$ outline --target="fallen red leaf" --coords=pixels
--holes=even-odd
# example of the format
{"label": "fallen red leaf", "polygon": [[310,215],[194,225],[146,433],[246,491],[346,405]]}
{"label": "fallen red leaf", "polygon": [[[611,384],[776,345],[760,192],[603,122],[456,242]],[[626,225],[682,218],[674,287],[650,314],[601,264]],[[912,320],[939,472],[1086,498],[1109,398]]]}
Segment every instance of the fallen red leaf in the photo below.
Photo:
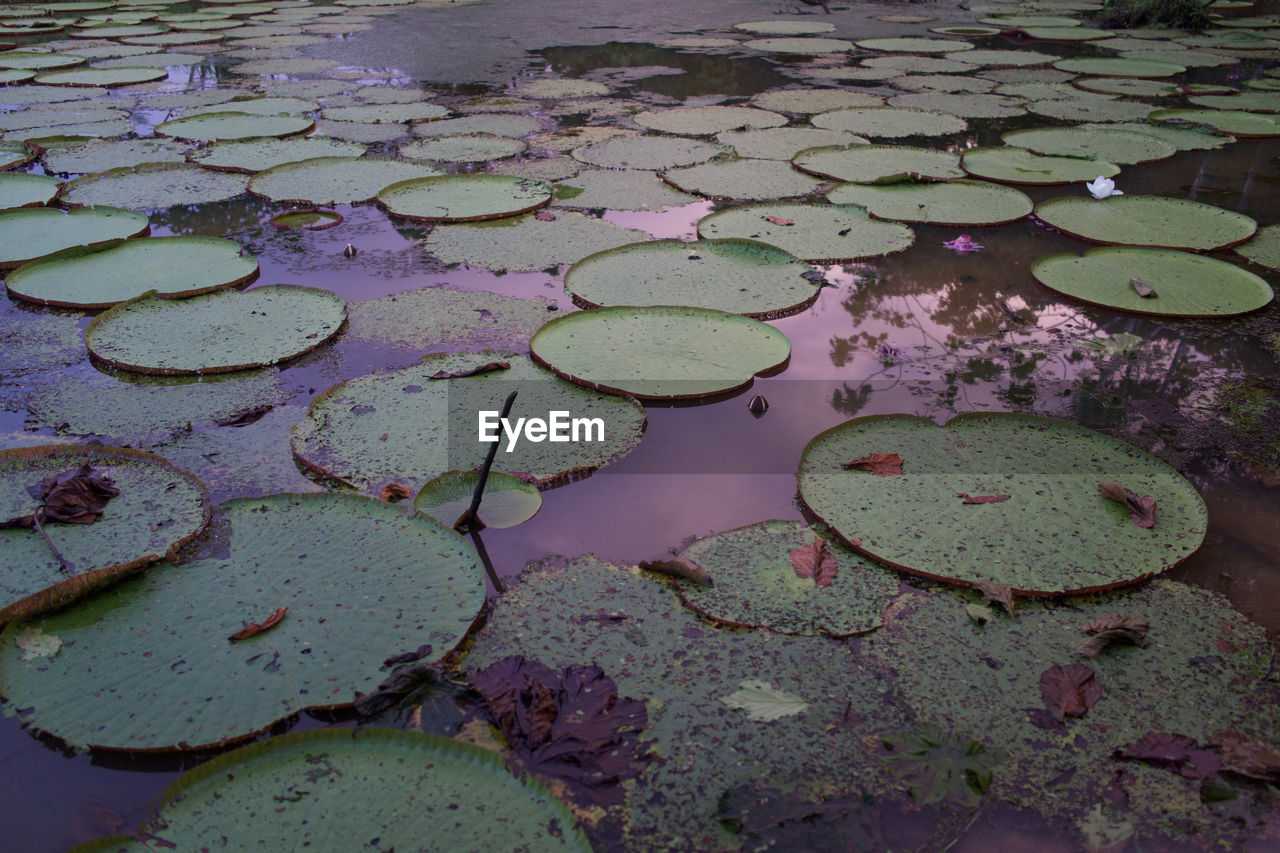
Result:
{"label": "fallen red leaf", "polygon": [[967,504],[978,504],[997,503],[1006,501],[1010,499],[1011,495],[1000,495],[974,496],[964,493],[958,493],[955,497],[963,498],[962,503]]}
{"label": "fallen red leaf", "polygon": [[876,476],[886,476],[901,475],[903,471],[903,461],[897,453],[873,453],[867,456],[854,459],[841,466],[846,470],[860,470],[869,472]]}
{"label": "fallen red leaf", "polygon": [[1123,504],[1129,509],[1131,521],[1136,525],[1143,528],[1150,528],[1154,526],[1156,502],[1154,498],[1149,496],[1139,496],[1119,483],[1103,483],[1098,486],[1099,494],[1105,498]]}
{"label": "fallen red leaf", "polygon": [[404,485],[397,483],[388,483],[383,488],[380,494],[380,500],[391,502],[407,499],[412,496],[411,491]]}
{"label": "fallen red leaf", "polygon": [[280,607],[266,619],[262,622],[247,625],[239,631],[227,638],[233,642],[239,641],[253,637],[275,627],[284,617],[287,611],[287,607]]}
{"label": "fallen red leaf", "polygon": [[837,576],[838,566],[835,556],[828,551],[826,543],[820,539],[816,539],[813,543],[790,550],[790,557],[793,569],[797,577],[814,579],[816,586],[821,587],[829,586]]}
{"label": "fallen red leaf", "polygon": [[1075,717],[1081,716],[1098,701],[1102,694],[1102,685],[1096,681],[1094,671],[1084,664],[1071,664],[1064,666],[1055,665],[1043,672],[1040,678],[1040,689],[1046,708],[1060,719],[1068,716]]}
{"label": "fallen red leaf", "polygon": [[1251,778],[1275,783],[1280,781],[1280,753],[1263,741],[1245,736],[1233,727],[1211,735],[1210,742],[1221,751],[1224,765],[1227,771]]}
{"label": "fallen red leaf", "polygon": [[1149,732],[1133,745],[1115,750],[1115,757],[1126,760],[1136,760],[1174,771],[1187,778],[1202,780],[1216,773],[1221,763],[1219,758],[1213,750],[1199,747],[1195,740],[1185,735],[1160,732]]}

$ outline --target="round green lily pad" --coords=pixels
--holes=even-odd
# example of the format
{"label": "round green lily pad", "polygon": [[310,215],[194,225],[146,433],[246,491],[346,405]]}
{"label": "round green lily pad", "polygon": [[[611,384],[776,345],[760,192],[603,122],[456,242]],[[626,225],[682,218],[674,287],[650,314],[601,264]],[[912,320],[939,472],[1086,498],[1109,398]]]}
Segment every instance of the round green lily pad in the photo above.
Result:
{"label": "round green lily pad", "polygon": [[1254,237],[1245,243],[1236,246],[1235,251],[1252,262],[1274,270],[1280,270],[1280,225],[1272,225],[1258,230]]}
{"label": "round green lily pad", "polygon": [[484,134],[517,138],[540,132],[543,128],[542,122],[530,116],[507,114],[480,114],[415,123],[411,126],[415,136],[434,138],[457,135]]}
{"label": "round green lily pad", "polygon": [[1074,41],[1090,41],[1114,38],[1114,32],[1104,29],[1079,26],[1071,27],[1025,26],[1018,29],[1029,38],[1039,40]]}
{"label": "round green lily pad", "polygon": [[783,365],[790,356],[790,342],[781,332],[759,321],[729,313],[703,308],[655,306],[647,307],[612,307],[560,316],[543,326],[529,342],[533,358],[566,379],[593,389],[636,396],[642,399],[692,399],[715,395],[748,386],[754,375]]}
{"label": "round green lily pad", "polygon": [[227,111],[207,113],[167,121],[155,126],[156,135],[183,139],[209,142],[250,139],[264,137],[284,137],[305,133],[313,128],[315,122],[308,116],[284,114],[263,115]]}
{"label": "round green lily pad", "polygon": [[953,114],[895,107],[833,110],[813,116],[810,121],[815,127],[838,130],[874,138],[897,138],[909,136],[944,136],[961,132],[967,128],[967,122]]}
{"label": "round green lily pad", "polygon": [[277,227],[299,229],[311,231],[325,230],[336,226],[342,223],[344,217],[335,211],[321,208],[304,208],[282,212],[271,217],[271,223]]}
{"label": "round green lily pad", "polygon": [[169,73],[165,68],[137,67],[118,67],[116,68],[90,68],[48,72],[40,74],[35,78],[35,82],[48,85],[71,86],[102,87],[110,88],[154,81],[167,78]]}
{"label": "round green lily pad", "polygon": [[[237,849],[287,849],[291,846],[356,849],[375,837],[387,849],[415,849],[427,838],[444,850],[519,849],[590,851],[590,846],[571,813],[538,781],[513,777],[498,754],[480,747],[435,735],[363,726],[291,733],[238,749],[186,773],[164,792],[158,816],[145,826],[174,845],[197,847],[215,835]],[[150,844],[118,835],[98,843],[101,853],[144,853]],[[260,819],[263,803],[279,803],[270,820]],[[375,802],[368,799],[369,790],[379,791]]]}
{"label": "round green lily pad", "polygon": [[1024,149],[1011,146],[966,149],[962,158],[962,165],[965,171],[973,176],[1006,183],[1036,185],[1051,185],[1090,181],[1098,176],[1111,177],[1120,173],[1120,166],[1100,160],[1038,155]]}
{"label": "round green lily pad", "polygon": [[668,170],[661,173],[662,179],[681,191],[710,197],[746,200],[762,200],[803,196],[815,190],[821,183],[816,179],[793,169],[789,163],[773,160],[736,159],[714,161],[697,165]]}
{"label": "round green lily pad", "polygon": [[968,42],[952,39],[938,39],[923,37],[886,37],[862,39],[856,42],[857,46],[864,49],[887,52],[921,54],[938,54],[971,50],[974,46]]}
{"label": "round green lily pad", "polygon": [[819,147],[799,152],[792,160],[794,166],[804,172],[826,178],[855,183],[888,183],[909,180],[947,180],[964,176],[959,155],[951,152],[905,146],[865,145]]}
{"label": "round green lily pad", "polygon": [[46,207],[0,213],[0,260],[0,270],[12,269],[26,263],[75,246],[86,246],[144,235],[149,231],[149,220],[144,214],[108,207],[63,211]]}
{"label": "round green lily pad", "polygon": [[515,93],[520,96],[547,99],[603,96],[609,93],[608,87],[602,83],[586,80],[564,79],[542,79],[532,81],[520,87]]}
{"label": "round green lily pad", "polygon": [[0,70],[0,86],[7,86],[12,84],[25,82],[35,77],[37,73],[35,70],[28,70],[4,68]]}
{"label": "round green lily pad", "polygon": [[1029,26],[1052,27],[1077,27],[1083,25],[1080,20],[1073,17],[1042,15],[1001,15],[979,19],[984,23],[996,25],[1005,29],[1011,29]]}
{"label": "round green lily pad", "polygon": [[15,169],[25,165],[35,159],[35,154],[19,141],[0,141],[0,170]]}
{"label": "round green lily pad", "polygon": [[212,104],[193,106],[185,110],[182,118],[192,118],[196,116],[227,112],[264,116],[288,114],[298,115],[311,112],[319,108],[319,104],[315,101],[292,97],[264,97],[248,98],[238,97],[229,101]]}
{"label": "round green lily pad", "polygon": [[745,32],[761,35],[791,36],[812,35],[829,32],[835,29],[833,24],[815,21],[804,21],[778,20],[757,20],[738,23],[733,25],[733,29]]}
{"label": "round green lily pad", "polygon": [[120,25],[120,26],[105,25],[85,27],[69,33],[71,38],[82,39],[118,39],[167,33],[169,26],[162,24],[155,23],[151,24]]}
{"label": "round green lily pad", "polygon": [[1047,155],[1095,158],[1122,165],[1159,161],[1171,157],[1178,151],[1174,146],[1154,136],[1132,131],[1103,128],[1037,128],[1008,132],[1001,137],[1006,145],[1024,148],[1039,154]]}
{"label": "round green lily pad", "polygon": [[[410,367],[367,375],[333,386],[314,400],[306,418],[293,429],[292,451],[302,465],[324,477],[375,493],[388,483],[397,482],[413,491],[449,470],[478,469],[492,444],[479,439],[478,412],[492,412],[493,433],[500,441],[496,464],[510,473],[525,475],[543,487],[571,481],[624,457],[639,444],[647,420],[643,409],[636,401],[587,390],[560,379],[521,356],[510,352],[481,351],[476,353],[430,356]],[[508,420],[514,425],[521,418],[541,418],[551,426],[552,412],[566,412],[568,441],[518,440],[512,446],[496,421],[505,399],[512,389],[520,392]],[[500,361],[511,366],[456,378],[433,378],[435,374],[467,372]],[[600,425],[578,424],[578,440],[574,442],[573,419],[600,420]]]}
{"label": "round green lily pad", "polygon": [[[1189,253],[1162,249],[1119,247],[1103,247],[1088,251],[1082,256],[1059,254],[1040,259],[1030,269],[1036,279],[1049,288],[1085,302],[1136,313],[1178,317],[1212,317],[1233,316],[1261,309],[1272,301],[1274,291],[1263,279],[1230,263]],[[1134,282],[1135,278],[1155,293],[1146,297],[1139,294]]]}
{"label": "round green lily pad", "polygon": [[1179,151],[1216,149],[1236,141],[1235,136],[1217,134],[1194,127],[1179,127],[1176,123],[1150,122],[1121,123],[1092,125],[1090,124],[1080,125],[1080,129],[1093,130],[1105,128],[1139,133],[1154,136],[1172,145]]}
{"label": "round green lily pad", "polygon": [[22,50],[6,50],[0,52],[0,68],[9,69],[18,69],[40,71],[82,65],[87,61],[83,56],[44,51]]}
{"label": "round green lily pad", "polygon": [[398,182],[440,175],[438,170],[421,164],[363,157],[330,157],[313,158],[279,165],[255,174],[248,182],[248,191],[273,201],[315,204],[352,203],[371,200],[384,189]]}
{"label": "round green lily pad", "polygon": [[247,179],[244,175],[215,172],[185,163],[148,163],[133,167],[120,167],[96,174],[82,176],[64,184],[59,194],[61,202],[70,207],[105,205],[131,209],[158,209],[220,201],[242,194],[246,190]]}
{"label": "round green lily pad", "polygon": [[691,165],[704,162],[724,153],[723,149],[710,143],[685,138],[649,135],[629,137],[617,137],[572,150],[572,156],[581,162],[604,168],[623,169],[656,170]]}
{"label": "round green lily pad", "polygon": [[38,530],[25,527],[0,528],[0,542],[6,555],[0,574],[0,625],[13,619],[52,609],[160,560],[166,553],[187,543],[206,527],[210,519],[209,497],[199,479],[150,453],[104,446],[86,447],[56,445],[0,451],[0,521],[27,515],[41,504],[27,489],[34,488],[39,495],[41,480],[78,472],[87,464],[91,466],[90,476],[105,475],[119,494],[107,500],[95,522],[84,524],[45,519],[41,526],[73,574],[69,574]]}
{"label": "round green lily pad", "polygon": [[324,156],[358,157],[365,153],[366,145],[320,136],[280,138],[261,137],[237,141],[218,142],[199,149],[190,154],[187,159],[209,169],[251,173],[265,170],[278,165]]}
{"label": "round green lily pad", "polygon": [[444,263],[460,263],[492,269],[517,270],[537,270],[574,262],[590,254],[640,240],[650,239],[651,234],[573,212],[557,212],[554,219],[539,219],[533,216],[500,219],[487,222],[437,225],[421,244]]}
{"label": "round green lily pad", "polygon": [[11,296],[43,304],[88,310],[111,307],[153,289],[169,298],[191,296],[251,281],[258,275],[258,262],[233,241],[211,238],[177,237],[148,237],[115,242],[99,246],[71,248],[26,265],[8,275],[6,285]]}
{"label": "round green lily pad", "polygon": [[1181,91],[1177,85],[1155,79],[1124,77],[1085,77],[1072,81],[1072,85],[1089,92],[1135,97],[1170,97],[1178,95]]}
{"label": "round green lily pad", "polygon": [[655,210],[681,205],[694,201],[694,197],[680,191],[660,178],[657,173],[635,169],[618,170],[610,169],[579,170],[575,175],[556,182],[554,205],[558,208],[591,209],[606,209],[618,211]]}
{"label": "round green lily pad", "polygon": [[430,222],[462,222],[494,219],[522,214],[544,206],[551,200],[552,192],[549,186],[539,181],[503,175],[445,175],[400,181],[383,188],[377,195],[378,203],[391,214],[408,219]]}
{"label": "round green lily pad", "polygon": [[1177,64],[1152,60],[1116,58],[1110,57],[1071,57],[1052,62],[1053,67],[1079,74],[1098,76],[1149,78],[1160,78],[1169,77],[1186,72],[1186,67]]}
{"label": "round green lily pad", "polygon": [[833,204],[862,206],[872,215],[880,219],[954,226],[993,225],[1019,220],[1032,212],[1033,204],[1029,197],[1013,188],[981,181],[954,180],[941,183],[925,184],[904,183],[881,185],[846,184],[835,188],[826,196]]}
{"label": "round green lily pad", "polygon": [[[486,480],[481,503],[477,516],[486,528],[504,529],[518,525],[532,518],[542,506],[542,498],[537,486],[508,474],[491,470]],[[447,527],[453,527],[470,507],[480,476],[476,471],[448,471],[424,485],[415,498],[413,505],[414,511],[434,518]]]}
{"label": "round green lily pad", "polygon": [[776,53],[802,55],[816,55],[842,53],[853,51],[854,43],[844,39],[809,37],[774,37],[748,40],[742,44],[743,48]]}
{"label": "round green lily pad", "polygon": [[1055,55],[1031,50],[1006,50],[977,49],[953,54],[947,54],[946,58],[988,67],[1002,68],[1009,67],[1025,67],[1048,64],[1059,58]]}
{"label": "round green lily pad", "polygon": [[797,153],[805,149],[833,145],[867,144],[867,140],[841,130],[795,127],[742,131],[727,131],[716,136],[716,142],[731,149],[741,157],[790,161]]}
{"label": "round green lily pad", "polygon": [[877,77],[866,76],[852,79],[886,79],[904,74],[960,74],[975,70],[980,67],[957,58],[948,58],[910,54],[872,56],[862,61],[862,70],[867,71],[874,69],[883,72],[890,72]]}
{"label": "round green lily pad", "polygon": [[57,195],[61,182],[56,178],[45,175],[36,175],[24,173],[0,174],[0,210],[13,209],[46,205]]}
{"label": "round green lily pad", "polygon": [[380,124],[393,124],[411,121],[439,119],[451,114],[449,109],[441,105],[429,103],[390,104],[370,104],[325,108],[321,114],[327,120]]}
{"label": "round green lily pad", "polygon": [[[822,539],[807,523],[787,521],[767,521],[711,535],[684,548],[676,556],[704,571],[713,583],[679,582],[680,595],[685,604],[707,618],[733,626],[759,627],[790,634],[849,636],[874,630],[882,624],[881,612],[900,591],[897,575],[840,545]],[[818,586],[813,577],[799,577],[792,561],[792,552],[809,547],[821,541],[825,558],[836,563],[835,577],[828,585]]]}
{"label": "round green lily pad", "polygon": [[708,308],[763,319],[788,315],[809,306],[817,297],[819,288],[813,280],[810,265],[771,245],[750,240],[726,239],[698,241],[662,240],[633,244],[589,256],[575,263],[565,275],[565,288],[579,305],[590,308],[614,305],[681,305]]}
{"label": "round green lily pad", "polygon": [[1101,200],[1075,197],[1053,199],[1036,205],[1035,216],[1047,224],[1078,237],[1100,243],[1205,251],[1230,247],[1248,240],[1258,230],[1256,221],[1242,214],[1198,202],[1154,196],[1118,195]]}
{"label": "round green lily pad", "polygon": [[1027,107],[1028,111],[1043,116],[1077,122],[1132,122],[1145,120],[1157,109],[1151,105],[1143,102],[1113,99],[1103,96],[1091,96],[1081,91],[1079,97],[1031,101]]}
{"label": "round green lily pad", "polygon": [[[1169,569],[1196,551],[1207,532],[1207,511],[1196,489],[1172,468],[1136,447],[1064,421],[1006,413],[958,415],[941,428],[928,418],[900,415],[859,417],[817,435],[805,449],[798,474],[800,496],[812,512],[860,551],[890,565],[934,579],[971,585],[983,579],[1009,585],[1022,594],[1051,595],[1098,590],[1136,582]],[[1144,528],[1132,522],[1128,508],[1099,494],[1098,484],[1118,482],[1139,496],[1152,496],[1157,504],[1154,527]],[[843,466],[873,454],[898,454],[903,473],[886,476]],[[964,498],[1005,496],[1008,500],[971,504]]]}
{"label": "round green lily pad", "polygon": [[736,238],[754,240],[774,245],[810,263],[836,263],[883,256],[905,250],[914,243],[915,235],[909,227],[896,223],[872,220],[864,208],[854,205],[819,205],[774,203],[733,207],[705,217],[697,223],[700,238]]}
{"label": "round green lily pad", "polygon": [[47,150],[42,156],[47,171],[58,174],[89,174],[102,172],[111,169],[150,163],[169,162],[178,163],[184,160],[188,146],[168,139],[149,138],[118,140],[93,139],[80,146]]}
{"label": "round green lily pad", "polygon": [[690,107],[679,107],[658,111],[645,111],[633,116],[636,122],[649,130],[686,136],[709,136],[723,131],[744,128],[765,128],[785,125],[788,121],[784,116],[766,110],[744,107],[720,106],[694,106]]}
{"label": "round green lily pad", "polygon": [[487,134],[455,135],[429,139],[422,139],[399,146],[400,157],[452,163],[481,163],[516,156],[526,149],[526,144],[521,140]]}
{"label": "round green lily pad", "polygon": [[[36,623],[12,624],[0,637],[0,681],[5,696],[27,724],[73,745],[122,750],[173,750],[226,744],[249,737],[304,709],[346,706],[384,679],[379,669],[389,656],[420,650],[427,661],[441,660],[459,644],[484,602],[484,582],[475,551],[458,535],[427,518],[406,516],[402,507],[352,494],[279,495],[232,501],[220,507],[225,538],[207,556],[148,573]],[[60,652],[35,664],[22,660],[15,639],[27,625],[64,640]],[[247,625],[263,623],[286,607],[278,624],[252,637],[234,640]]]}
{"label": "round green lily pad", "polygon": [[782,89],[758,94],[751,99],[752,104],[759,108],[784,113],[811,114],[846,108],[860,108],[880,106],[883,102],[880,97],[861,92],[856,92],[838,89],[822,88],[824,89]]}
{"label": "round green lily pad", "polygon": [[179,300],[165,299],[151,292],[116,306],[94,318],[84,332],[89,354],[110,366],[141,373],[159,375],[209,374],[235,371],[282,363],[311,351],[334,336],[346,320],[345,302],[328,290],[290,285],[272,285],[243,292],[226,289]]}
{"label": "round green lily pad", "polygon": [[1280,136],[1280,116],[1248,112],[1208,109],[1169,109],[1152,111],[1146,118],[1151,121],[1180,124],[1203,125],[1213,128],[1219,132],[1247,138]]}
{"label": "round green lily pad", "polygon": [[997,27],[978,25],[955,25],[953,26],[939,26],[930,28],[928,31],[942,35],[952,35],[966,37],[977,37],[997,35],[1002,31]]}
{"label": "round green lily pad", "polygon": [[946,113],[962,118],[1004,118],[1023,114],[1027,111],[1020,100],[999,94],[953,94],[941,92],[901,94],[890,98],[888,102],[894,108],[907,108]]}

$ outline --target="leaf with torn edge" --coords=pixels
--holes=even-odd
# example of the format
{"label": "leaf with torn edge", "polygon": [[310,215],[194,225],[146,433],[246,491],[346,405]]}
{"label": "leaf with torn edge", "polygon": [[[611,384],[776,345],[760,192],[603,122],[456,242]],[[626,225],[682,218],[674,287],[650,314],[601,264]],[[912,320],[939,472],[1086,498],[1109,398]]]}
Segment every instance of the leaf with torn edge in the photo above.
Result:
{"label": "leaf with torn edge", "polygon": [[385,485],[380,494],[380,500],[391,502],[397,502],[412,497],[412,492],[405,486],[401,484],[392,482]]}
{"label": "leaf with torn edge", "polygon": [[44,523],[51,521],[91,525],[101,517],[110,499],[121,494],[104,472],[94,470],[91,463],[86,462],[80,468],[43,478],[38,485],[27,489],[32,498],[42,504],[38,510],[4,521],[0,527],[35,527],[37,522]]}
{"label": "leaf with torn edge", "polygon": [[1081,630],[1092,635],[1073,648],[1082,655],[1088,657],[1095,657],[1111,643],[1130,643],[1144,648],[1148,643],[1146,636],[1149,629],[1148,620],[1126,617],[1116,611],[1093,622],[1081,626]]}
{"label": "leaf with torn edge", "polygon": [[1187,778],[1204,780],[1218,771],[1221,761],[1213,750],[1199,747],[1195,740],[1185,735],[1161,732],[1149,732],[1136,743],[1116,750],[1114,756],[1118,759],[1139,761],[1176,772]]}
{"label": "leaf with torn edge", "polygon": [[957,493],[955,497],[962,498],[962,504],[978,504],[999,503],[1009,500],[1011,496],[1007,494],[1001,495],[973,496],[966,493]]}
{"label": "leaf with torn edge", "polygon": [[743,680],[738,691],[723,697],[719,700],[731,708],[745,711],[751,720],[762,721],[771,721],[801,713],[809,706],[802,698],[778,689],[763,681],[757,680]]}
{"label": "leaf with torn edge", "polygon": [[458,371],[451,372],[443,370],[437,372],[429,377],[435,380],[461,378],[473,376],[498,370],[507,369],[511,366],[509,362],[503,361],[494,361],[476,367]]}
{"label": "leaf with torn edge", "polygon": [[841,466],[846,470],[859,470],[869,472],[876,476],[888,476],[901,475],[903,471],[903,461],[897,453],[873,453],[867,456],[854,459]]}
{"label": "leaf with torn edge", "polygon": [[657,573],[710,586],[714,584],[712,579],[704,570],[687,560],[676,558],[638,562],[638,567],[642,570]]}
{"label": "leaf with torn edge", "polygon": [[984,579],[975,581],[971,585],[981,593],[986,604],[998,603],[1012,616],[1016,616],[1016,607],[1011,585],[1001,584],[991,580]]}
{"label": "leaf with torn edge", "polygon": [[813,543],[790,550],[790,560],[796,576],[800,578],[813,578],[817,587],[825,587],[834,582],[838,571],[838,566],[835,556],[827,548],[827,543],[816,537]]}
{"label": "leaf with torn edge", "polygon": [[45,634],[40,627],[28,627],[21,632],[16,639],[16,646],[23,651],[23,661],[30,661],[43,658],[51,658],[59,652],[64,642],[58,636],[51,634]]}
{"label": "leaf with torn edge", "polygon": [[287,607],[280,607],[262,622],[247,625],[239,631],[228,637],[229,641],[236,642],[256,636],[269,630],[277,625],[284,617],[287,611]]}
{"label": "leaf with torn edge", "polygon": [[1064,667],[1056,665],[1044,671],[1040,678],[1040,691],[1046,708],[1061,720],[1068,716],[1075,717],[1083,716],[1102,696],[1102,685],[1096,681],[1094,670],[1082,664],[1070,664]]}
{"label": "leaf with torn edge", "polygon": [[1105,498],[1123,504],[1129,511],[1131,521],[1136,525],[1143,528],[1152,528],[1155,523],[1156,500],[1149,496],[1139,496],[1119,483],[1099,483],[1098,490],[1100,495]]}
{"label": "leaf with torn edge", "polygon": [[1224,768],[1227,772],[1272,783],[1280,783],[1280,752],[1261,740],[1248,737],[1232,727],[1215,733],[1210,736],[1210,742],[1221,751]]}

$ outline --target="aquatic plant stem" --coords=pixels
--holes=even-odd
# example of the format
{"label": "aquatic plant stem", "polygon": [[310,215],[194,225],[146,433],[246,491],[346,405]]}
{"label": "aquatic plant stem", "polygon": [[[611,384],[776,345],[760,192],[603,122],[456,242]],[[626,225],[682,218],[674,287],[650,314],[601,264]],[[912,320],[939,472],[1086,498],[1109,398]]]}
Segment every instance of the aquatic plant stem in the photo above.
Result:
{"label": "aquatic plant stem", "polygon": [[[479,474],[479,478],[468,510],[461,515],[454,525],[454,529],[464,532],[482,529],[484,525],[477,516],[477,512],[480,505],[487,480],[500,443],[495,440],[491,445]],[[513,390],[507,397],[502,409],[499,421],[503,422],[508,416],[518,393],[517,389]]]}

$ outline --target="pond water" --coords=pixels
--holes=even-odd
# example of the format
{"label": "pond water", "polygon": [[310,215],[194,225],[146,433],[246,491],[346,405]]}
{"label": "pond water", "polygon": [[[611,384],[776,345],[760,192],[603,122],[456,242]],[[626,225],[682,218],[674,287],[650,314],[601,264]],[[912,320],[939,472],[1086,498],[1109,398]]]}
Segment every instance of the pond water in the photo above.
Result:
{"label": "pond water", "polygon": [[[541,512],[524,525],[482,534],[497,576],[508,579],[542,554],[593,554],[620,565],[653,558],[689,539],[767,519],[804,519],[794,476],[804,447],[815,435],[852,417],[906,412],[942,421],[962,411],[1014,411],[1062,418],[1135,444],[1169,463],[1198,487],[1210,511],[1205,545],[1169,576],[1220,593],[1274,635],[1280,628],[1280,407],[1276,382],[1280,332],[1275,305],[1240,319],[1166,321],[1071,302],[1035,282],[1030,264],[1050,254],[1088,249],[1086,242],[1025,218],[1009,225],[959,228],[916,224],[913,248],[877,259],[818,267],[827,283],[810,308],[770,322],[792,341],[789,364],[740,391],[697,403],[649,404],[645,438],[630,455],[587,478],[544,492]],[[208,49],[204,63],[170,68],[167,82],[113,91],[112,99],[139,95],[131,120],[145,137],[170,111],[145,108],[147,96],[236,86],[267,95],[311,79],[384,87],[425,86],[439,102],[458,106],[540,79],[603,80],[624,109],[602,100],[577,110],[539,101],[526,110],[548,131],[582,125],[609,125],[611,114],[682,104],[713,104],[808,82],[803,72],[828,60],[731,48],[663,47],[674,36],[742,37],[730,28],[737,21],[772,17],[773,5],[740,0],[712,10],[657,6],[604,12],[591,3],[491,2],[452,8],[354,9],[342,15],[373,12],[353,30],[310,47],[262,47],[264,58],[306,56],[339,62],[328,74],[248,76],[226,70],[243,59]],[[406,366],[423,353],[366,343],[323,347],[280,369],[262,395],[273,412],[250,427],[217,426],[203,409],[181,430],[159,422],[151,435],[134,422],[118,432],[47,420],[25,395],[32,388],[162,384],[100,370],[84,358],[57,369],[0,372],[0,448],[84,439],[145,447],[210,480],[214,500],[316,488],[289,459],[287,432],[323,389],[374,370]],[[551,302],[551,317],[577,310],[563,288],[564,268],[523,272],[444,263],[430,251],[431,226],[392,220],[375,205],[336,205],[342,224],[319,232],[275,229],[267,220],[288,206],[245,195],[227,201],[149,211],[153,235],[221,236],[238,242],[261,263],[257,286],[288,282],[329,289],[351,303],[433,286]],[[10,850],[51,851],[140,822],[161,790],[200,757],[76,754],[0,718],[0,774],[9,782],[0,808]],[[1280,139],[1265,137],[1122,169],[1115,182],[1129,195],[1152,194],[1200,201],[1250,216],[1262,226],[1280,223]],[[973,22],[977,15],[941,4],[837,7],[834,15],[777,15],[777,20],[834,23],[833,38],[928,34],[928,27]],[[693,197],[656,211],[593,210],[604,221],[659,237],[695,239],[698,220],[733,203]],[[1044,849],[1060,828],[993,806],[971,824],[955,850],[1009,848],[1016,838]],[[956,151],[1000,143],[1003,132],[1066,123],[1029,113],[1004,119],[972,119],[963,134],[892,141]],[[1275,50],[1219,67],[1191,68],[1177,80],[1237,87],[1276,67]],[[1041,49],[1059,56],[1110,56],[1113,52],[1089,43],[1017,41],[993,36],[971,39],[980,49]],[[1034,202],[1085,191],[1072,185],[1024,189]],[[350,718],[306,715],[285,729],[351,724]],[[858,80],[845,85],[879,97],[900,93],[882,80]],[[959,254],[943,246],[965,232],[982,245],[981,251]],[[763,418],[748,412],[747,400],[762,393],[771,405]],[[908,12],[936,18],[915,24],[875,19]],[[523,160],[547,157],[538,136]],[[20,305],[18,319],[54,312]],[[370,153],[391,155],[394,144],[374,141]],[[1280,279],[1274,271],[1248,266],[1274,286]],[[1147,99],[1163,108],[1182,104],[1181,97]],[[1242,13],[1275,14],[1275,2]]]}

